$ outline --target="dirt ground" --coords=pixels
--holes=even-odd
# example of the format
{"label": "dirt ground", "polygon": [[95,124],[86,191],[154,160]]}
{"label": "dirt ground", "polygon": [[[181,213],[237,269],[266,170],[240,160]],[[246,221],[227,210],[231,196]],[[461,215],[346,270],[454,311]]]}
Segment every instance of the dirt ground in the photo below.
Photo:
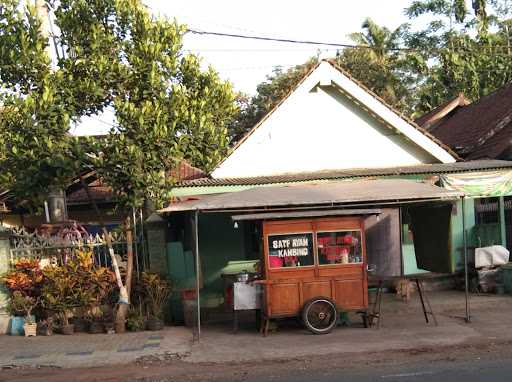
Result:
{"label": "dirt ground", "polygon": [[204,382],[209,381],[242,382],[251,377],[272,378],[292,372],[306,371],[311,372],[317,370],[323,372],[330,369],[338,369],[361,370],[383,366],[419,363],[451,362],[480,359],[507,358],[512,358],[512,341],[496,341],[491,343],[469,344],[444,347],[427,347],[408,350],[373,353],[334,354],[327,356],[300,358],[295,358],[258,362],[222,364],[212,363],[193,364],[176,359],[167,359],[163,356],[153,356],[141,359],[134,363],[125,365],[73,369],[43,368],[23,368],[0,371],[0,381],[5,382],[47,381],[58,382],[70,381],[149,382],[157,381],[182,382]]}

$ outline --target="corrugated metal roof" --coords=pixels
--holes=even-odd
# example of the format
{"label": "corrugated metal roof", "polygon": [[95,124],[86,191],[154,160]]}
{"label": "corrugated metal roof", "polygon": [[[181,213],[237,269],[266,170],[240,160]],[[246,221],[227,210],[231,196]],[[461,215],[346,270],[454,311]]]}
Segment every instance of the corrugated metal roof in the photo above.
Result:
{"label": "corrugated metal roof", "polygon": [[463,196],[462,192],[448,190],[430,184],[404,179],[382,179],[378,180],[366,180],[314,183],[267,187],[257,187],[242,191],[229,193],[205,196],[199,199],[175,203],[159,211],[163,213],[194,210],[220,210],[289,207],[329,205],[333,207],[358,203],[377,204],[387,202],[399,202],[421,200],[456,199]]}
{"label": "corrugated metal roof", "polygon": [[336,210],[328,209],[321,210],[294,211],[290,212],[274,212],[250,214],[236,215],[232,216],[232,221],[259,220],[272,219],[285,218],[308,217],[340,216],[347,215],[378,215],[382,213],[382,209],[334,209]]}
{"label": "corrugated metal roof", "polygon": [[351,169],[335,170],[307,173],[293,174],[289,174],[261,177],[235,178],[223,178],[219,179],[201,178],[180,183],[178,187],[195,187],[253,185],[259,185],[281,183],[285,183],[302,182],[320,180],[330,180],[354,178],[375,177],[410,175],[455,173],[512,168],[512,161],[492,160],[481,160],[477,161],[460,162],[445,164],[426,164],[411,166],[380,168]]}

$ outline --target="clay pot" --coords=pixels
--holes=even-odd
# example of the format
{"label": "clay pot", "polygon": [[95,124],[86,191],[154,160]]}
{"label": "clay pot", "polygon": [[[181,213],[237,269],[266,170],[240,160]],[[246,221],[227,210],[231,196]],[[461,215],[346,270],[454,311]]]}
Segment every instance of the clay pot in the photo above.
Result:
{"label": "clay pot", "polygon": [[82,318],[77,318],[73,320],[74,330],[75,333],[83,332],[87,332],[88,330],[89,322],[86,320]]}
{"label": "clay pot", "polygon": [[74,326],[73,324],[69,324],[67,325],[61,325],[59,329],[59,332],[64,335],[70,335],[74,334]]}
{"label": "clay pot", "polygon": [[99,322],[94,322],[94,321],[90,323],[88,332],[92,334],[97,334],[104,333],[104,327],[103,323]]}

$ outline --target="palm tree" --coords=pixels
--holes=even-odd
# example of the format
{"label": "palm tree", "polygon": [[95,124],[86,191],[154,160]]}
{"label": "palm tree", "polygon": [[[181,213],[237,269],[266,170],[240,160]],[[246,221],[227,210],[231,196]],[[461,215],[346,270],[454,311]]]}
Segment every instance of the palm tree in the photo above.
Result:
{"label": "palm tree", "polygon": [[361,32],[352,33],[348,37],[360,48],[347,48],[338,55],[338,62],[355,77],[393,106],[399,107],[405,90],[398,75],[400,64],[399,50],[403,28],[400,27],[392,31],[385,27],[381,27],[368,17],[363,23]]}

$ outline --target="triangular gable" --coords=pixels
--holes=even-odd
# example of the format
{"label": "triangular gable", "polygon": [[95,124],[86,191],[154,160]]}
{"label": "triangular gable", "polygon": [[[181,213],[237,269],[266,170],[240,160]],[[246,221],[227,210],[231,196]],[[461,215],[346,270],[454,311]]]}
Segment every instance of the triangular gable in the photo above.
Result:
{"label": "triangular gable", "polygon": [[228,156],[211,174],[215,178],[261,176],[347,168],[404,166],[425,163],[454,163],[457,155],[420,127],[397,112],[332,62],[322,61],[308,73],[290,93],[269,113],[236,145]]}

